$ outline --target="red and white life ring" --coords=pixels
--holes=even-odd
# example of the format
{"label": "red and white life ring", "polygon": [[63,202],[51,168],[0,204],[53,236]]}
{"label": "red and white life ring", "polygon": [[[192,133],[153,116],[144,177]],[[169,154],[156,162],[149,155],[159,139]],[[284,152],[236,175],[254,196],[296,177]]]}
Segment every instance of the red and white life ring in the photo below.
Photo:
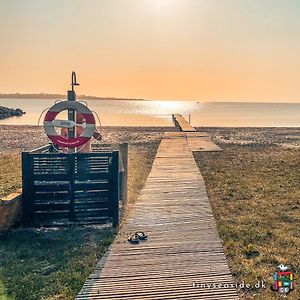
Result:
{"label": "red and white life ring", "polygon": [[[47,135],[52,142],[57,145],[62,147],[71,148],[75,148],[84,145],[92,137],[94,133],[96,128],[94,115],[93,114],[88,107],[79,102],[73,101],[63,101],[58,103],[57,103],[50,108],[47,112],[44,119],[44,129]],[[58,134],[55,129],[55,118],[60,112],[65,110],[73,110],[77,112],[82,114],[85,120],[86,124],[85,128],[81,135],[74,138],[64,137]]]}

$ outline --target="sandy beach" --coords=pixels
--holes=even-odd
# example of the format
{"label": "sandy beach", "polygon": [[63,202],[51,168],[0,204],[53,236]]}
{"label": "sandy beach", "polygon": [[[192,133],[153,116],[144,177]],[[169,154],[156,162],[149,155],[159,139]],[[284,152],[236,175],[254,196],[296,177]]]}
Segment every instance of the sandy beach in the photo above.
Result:
{"label": "sandy beach", "polygon": [[[48,144],[49,140],[46,135],[42,126],[22,126],[0,125],[0,152],[5,153],[18,153],[22,151],[30,151],[36,148]],[[132,145],[155,142],[160,140],[165,131],[176,131],[176,127],[159,127],[155,128],[145,127],[104,127],[102,128],[98,128],[102,135],[102,141],[99,143],[107,144],[122,143],[127,142]],[[93,142],[97,142],[94,139]]]}
{"label": "sandy beach", "polygon": [[[300,128],[232,128],[198,127],[198,131],[205,131],[209,133],[217,144],[231,144],[248,146],[252,144],[253,148],[257,145],[270,145],[277,146],[288,149],[300,149]],[[49,141],[44,132],[43,127],[39,126],[24,126],[0,125],[0,152],[5,153],[18,153],[22,151],[29,151],[39,146],[46,145]],[[132,145],[155,142],[159,142],[165,131],[179,131],[174,127],[103,127],[99,128],[103,137],[101,143],[120,143],[127,142]]]}

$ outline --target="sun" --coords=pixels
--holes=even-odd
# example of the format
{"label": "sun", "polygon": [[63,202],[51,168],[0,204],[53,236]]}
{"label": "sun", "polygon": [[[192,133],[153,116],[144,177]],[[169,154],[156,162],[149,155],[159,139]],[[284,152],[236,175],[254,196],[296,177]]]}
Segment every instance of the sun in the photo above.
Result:
{"label": "sun", "polygon": [[164,15],[169,14],[174,12],[178,6],[178,0],[145,0],[145,1],[147,4],[147,10],[151,11],[156,14],[160,15]]}

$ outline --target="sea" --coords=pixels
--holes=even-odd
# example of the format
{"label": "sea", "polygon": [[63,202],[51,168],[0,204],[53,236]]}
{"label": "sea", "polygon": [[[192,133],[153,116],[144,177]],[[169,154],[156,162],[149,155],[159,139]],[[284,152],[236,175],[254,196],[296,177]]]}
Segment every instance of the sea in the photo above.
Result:
{"label": "sea", "polygon": [[[191,123],[194,127],[300,127],[300,103],[256,103],[234,102],[207,102],[185,101],[169,101],[115,100],[89,100],[85,102],[91,110],[95,112],[97,123],[101,123],[102,126],[173,126],[171,114],[181,114],[188,120],[190,117]],[[45,112],[54,104],[55,100],[51,99],[14,99],[0,98],[0,105],[12,108],[20,108],[27,113],[20,117],[13,117],[0,120],[0,125],[42,125]],[[66,113],[62,113],[62,118],[66,117]]]}

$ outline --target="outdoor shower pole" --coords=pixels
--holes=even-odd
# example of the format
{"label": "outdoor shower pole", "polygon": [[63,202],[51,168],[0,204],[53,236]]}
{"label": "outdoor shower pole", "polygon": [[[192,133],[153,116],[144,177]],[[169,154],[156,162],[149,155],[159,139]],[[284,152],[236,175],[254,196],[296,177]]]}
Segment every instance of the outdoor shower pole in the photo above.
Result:
{"label": "outdoor shower pole", "polygon": [[[73,90],[69,90],[68,93],[67,100],[70,101],[76,101],[76,94],[74,88],[75,85],[79,85],[76,80],[76,74],[73,70],[72,75],[71,83],[72,89]],[[74,121],[76,124],[76,112],[77,111],[69,109],[71,110],[68,110],[68,120],[70,121]],[[68,131],[68,137],[71,138],[75,138],[76,136],[76,125],[75,127],[69,128]],[[75,152],[75,148],[69,148],[69,153],[73,153]]]}

